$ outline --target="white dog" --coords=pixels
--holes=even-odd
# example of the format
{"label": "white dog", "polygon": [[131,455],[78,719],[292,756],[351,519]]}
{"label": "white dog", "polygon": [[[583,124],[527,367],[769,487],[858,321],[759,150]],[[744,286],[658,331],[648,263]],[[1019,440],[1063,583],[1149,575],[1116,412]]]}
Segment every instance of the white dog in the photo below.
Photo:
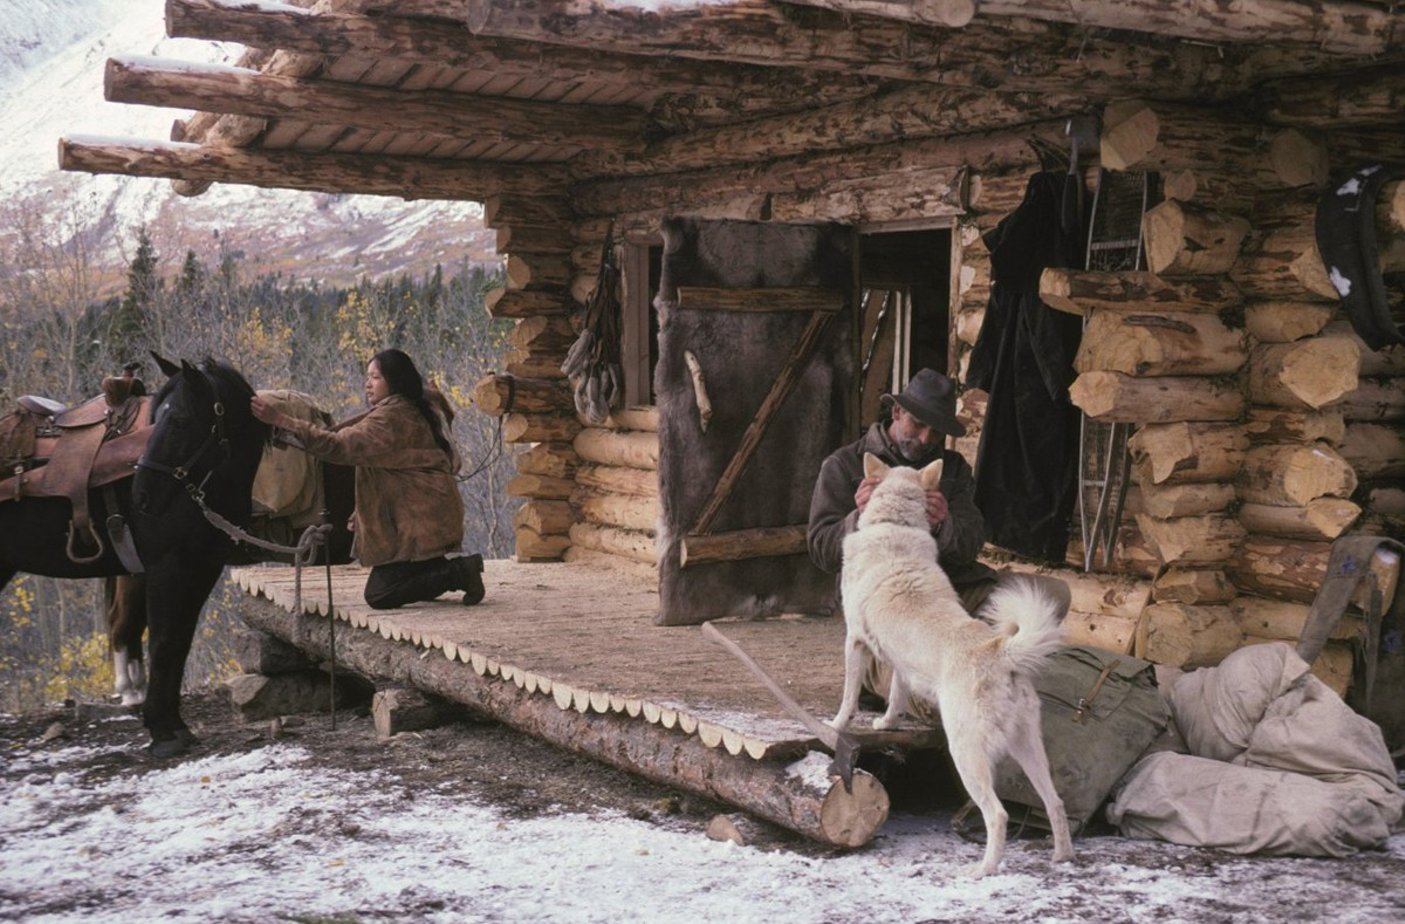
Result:
{"label": "white dog", "polygon": [[853,717],[869,657],[890,665],[893,675],[886,713],[872,724],[877,728],[889,728],[906,709],[911,695],[933,704],[940,713],[953,761],[969,796],[982,812],[987,840],[983,860],[966,871],[977,878],[996,871],[1003,855],[1008,815],[994,791],[995,764],[1007,753],[1015,758],[1039,793],[1054,832],[1054,860],[1070,860],[1073,854],[1067,818],[1051,778],[1041,735],[1040,702],[1031,679],[1059,643],[1057,606],[1032,584],[1021,580],[995,590],[984,611],[992,623],[970,618],[937,560],[937,549],[926,519],[926,492],[937,488],[943,463],[939,460],[921,470],[889,467],[872,454],[865,454],[865,475],[881,479],[858,521],[858,528],[844,540],[841,588],[846,625],[844,693],[832,726],[843,729]]}

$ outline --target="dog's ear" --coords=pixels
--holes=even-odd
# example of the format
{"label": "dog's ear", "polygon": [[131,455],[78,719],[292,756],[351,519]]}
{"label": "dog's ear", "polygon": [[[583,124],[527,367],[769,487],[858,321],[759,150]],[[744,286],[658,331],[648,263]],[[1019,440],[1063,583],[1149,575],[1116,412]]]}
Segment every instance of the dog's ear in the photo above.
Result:
{"label": "dog's ear", "polygon": [[881,481],[891,469],[885,463],[874,454],[866,452],[864,455],[864,474],[866,478],[877,478]]}
{"label": "dog's ear", "polygon": [[924,490],[930,492],[938,489],[943,469],[944,460],[939,458],[922,469],[920,473],[920,482]]}

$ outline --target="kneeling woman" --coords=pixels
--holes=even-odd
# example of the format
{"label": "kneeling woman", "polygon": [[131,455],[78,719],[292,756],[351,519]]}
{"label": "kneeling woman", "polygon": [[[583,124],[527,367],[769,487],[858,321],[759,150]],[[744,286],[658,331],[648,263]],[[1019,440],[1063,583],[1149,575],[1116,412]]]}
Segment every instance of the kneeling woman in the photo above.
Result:
{"label": "kneeling woman", "polygon": [[359,561],[371,568],[365,590],[365,601],[375,609],[388,609],[435,598],[450,590],[464,590],[463,603],[470,606],[483,600],[484,592],[481,555],[447,557],[460,551],[463,539],[463,508],[454,477],[458,459],[445,433],[446,424],[428,402],[422,376],[407,353],[389,348],[373,356],[367,367],[365,393],[370,410],[328,429],[286,415],[259,397],[252,398],[252,410],[257,419],[293,434],[312,455],[332,463],[355,467],[354,553]]}

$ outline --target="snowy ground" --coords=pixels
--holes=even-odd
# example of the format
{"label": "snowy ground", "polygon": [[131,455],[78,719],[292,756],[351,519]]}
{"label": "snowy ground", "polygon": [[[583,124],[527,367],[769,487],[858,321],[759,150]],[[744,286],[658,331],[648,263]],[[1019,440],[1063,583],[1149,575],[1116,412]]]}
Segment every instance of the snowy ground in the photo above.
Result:
{"label": "snowy ground", "polygon": [[[52,717],[0,718],[0,920],[444,921],[677,922],[1387,921],[1405,919],[1405,835],[1393,838],[1387,850],[1345,860],[1253,859],[1111,837],[1080,839],[1074,864],[1051,866],[1045,840],[1012,841],[1003,873],[974,883],[956,875],[981,849],[950,832],[947,813],[896,814],[869,848],[846,854],[783,836],[759,848],[709,841],[701,831],[716,806],[699,802],[677,811],[678,795],[531,742],[500,726],[467,724],[377,743],[369,718],[344,719],[332,733],[323,717],[310,719],[274,741],[260,729],[227,721],[195,722],[206,744],[188,760],[161,765],[139,754],[140,730],[132,718],[66,719],[64,737],[40,741]],[[205,715],[229,707],[207,701]]]}

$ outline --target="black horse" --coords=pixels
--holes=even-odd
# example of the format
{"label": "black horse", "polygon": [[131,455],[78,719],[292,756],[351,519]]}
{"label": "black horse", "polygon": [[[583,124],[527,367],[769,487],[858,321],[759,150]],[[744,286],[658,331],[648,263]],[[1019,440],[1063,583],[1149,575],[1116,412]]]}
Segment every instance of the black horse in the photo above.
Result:
{"label": "black horse", "polygon": [[[119,481],[112,493],[119,513],[126,517],[145,573],[145,609],[149,631],[150,678],[143,708],[143,721],[151,736],[151,753],[165,757],[181,753],[195,740],[180,715],[180,695],[185,665],[201,610],[227,562],[235,556],[235,543],[207,519],[202,506],[241,527],[249,525],[252,512],[252,485],[270,429],[252,416],[249,406],[254,391],[241,374],[228,365],[208,358],[197,366],[184,361],[178,366],[157,356],[158,365],[169,378],[153,399],[152,432],[134,477]],[[40,497],[0,504],[0,590],[19,571],[61,578],[103,577],[128,573],[109,544],[95,560],[76,564],[65,552],[71,512],[67,499]],[[89,501],[93,522],[105,522],[109,513],[104,492],[92,491]]]}

